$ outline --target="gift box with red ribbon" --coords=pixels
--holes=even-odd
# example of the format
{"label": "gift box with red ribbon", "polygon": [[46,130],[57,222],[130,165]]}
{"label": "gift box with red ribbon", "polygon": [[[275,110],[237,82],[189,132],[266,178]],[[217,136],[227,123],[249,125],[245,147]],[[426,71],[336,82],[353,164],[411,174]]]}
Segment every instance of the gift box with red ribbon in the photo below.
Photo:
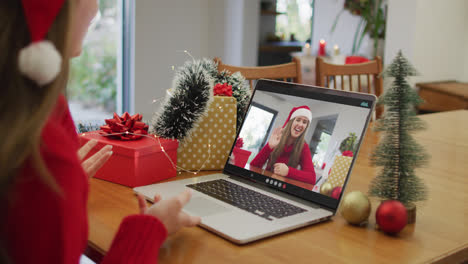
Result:
{"label": "gift box with red ribbon", "polygon": [[176,168],[178,141],[161,138],[156,137],[152,135],[147,135],[147,125],[141,121],[141,115],[130,116],[127,112],[121,117],[115,114],[113,119],[106,119],[106,126],[102,126],[100,131],[87,132],[80,135],[80,144],[83,145],[90,140],[94,139],[98,141],[97,146],[89,153],[87,158],[93,155],[100,149],[106,145],[113,145],[113,153],[110,158],[96,174],[95,177],[101,179],[131,187],[136,187],[155,183],[168,178],[176,176]]}
{"label": "gift box with red ribbon", "polygon": [[231,164],[233,164],[239,167],[244,168],[251,154],[251,151],[246,150],[242,149],[242,148],[244,144],[243,140],[244,139],[239,137],[236,141],[235,145],[232,152],[233,159],[233,163],[231,160]]}
{"label": "gift box with red ribbon", "polygon": [[186,141],[181,144],[178,150],[178,166],[187,170],[222,170],[227,160],[236,135],[236,125],[237,115],[236,100],[234,97],[220,96],[214,96],[213,101],[210,105],[207,115],[201,119],[192,133],[192,139]]}
{"label": "gift box with red ribbon", "polygon": [[242,149],[238,147],[234,147],[233,150],[234,161],[234,165],[238,166],[239,167],[244,168],[252,152],[247,150]]}

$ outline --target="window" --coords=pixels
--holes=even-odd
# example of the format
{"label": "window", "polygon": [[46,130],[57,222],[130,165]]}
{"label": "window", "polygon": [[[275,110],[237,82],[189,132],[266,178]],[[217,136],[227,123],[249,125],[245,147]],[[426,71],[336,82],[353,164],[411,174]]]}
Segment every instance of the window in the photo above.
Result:
{"label": "window", "polygon": [[281,15],[276,17],[276,35],[283,36],[289,40],[292,34],[296,40],[304,42],[311,38],[311,23],[312,9],[310,0],[277,0],[277,12],[281,13],[285,13],[287,15]]}
{"label": "window", "polygon": [[276,116],[278,112],[274,110],[254,102],[253,102],[247,115],[240,134],[239,133],[239,137],[243,139],[244,144],[242,149],[248,150],[252,152],[247,163],[249,163],[257,155],[260,150],[266,143]]}
{"label": "window", "polygon": [[84,41],[81,56],[72,59],[67,94],[69,100],[71,113],[76,123],[95,126],[104,124],[104,119],[112,118],[112,112],[120,113],[130,110],[129,103],[130,70],[129,65],[131,50],[129,45],[131,37],[131,15],[133,10],[132,1],[128,0],[99,0],[99,11]]}
{"label": "window", "polygon": [[316,151],[314,156],[313,154],[313,164],[317,167],[321,167],[325,159],[325,155],[327,152],[329,143],[331,136],[331,134],[326,132],[327,131],[322,131],[320,137],[319,143],[317,146]]}
{"label": "window", "polygon": [[320,118],[315,125],[313,134],[309,144],[309,147],[313,156],[312,159],[314,165],[316,169],[322,169],[329,158],[330,152],[330,147],[334,147],[330,143],[331,136],[332,136],[338,115],[331,115],[333,116],[324,117]]}

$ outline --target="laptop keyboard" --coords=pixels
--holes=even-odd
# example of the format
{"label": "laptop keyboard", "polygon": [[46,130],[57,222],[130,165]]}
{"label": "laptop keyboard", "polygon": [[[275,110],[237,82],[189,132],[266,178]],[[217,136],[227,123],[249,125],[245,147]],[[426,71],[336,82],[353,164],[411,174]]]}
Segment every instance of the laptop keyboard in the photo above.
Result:
{"label": "laptop keyboard", "polygon": [[222,179],[187,185],[188,187],[198,191],[246,211],[271,221],[272,220],[294,215],[300,213],[305,212],[306,210],[260,193],[233,183]]}

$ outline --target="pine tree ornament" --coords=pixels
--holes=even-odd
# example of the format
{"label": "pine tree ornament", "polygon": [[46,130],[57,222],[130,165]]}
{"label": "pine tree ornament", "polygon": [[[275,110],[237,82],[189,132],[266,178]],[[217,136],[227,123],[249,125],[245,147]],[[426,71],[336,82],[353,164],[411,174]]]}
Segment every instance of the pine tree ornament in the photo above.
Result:
{"label": "pine tree ornament", "polygon": [[[412,132],[424,129],[425,125],[416,115],[415,106],[423,102],[419,96],[406,80],[408,76],[414,76],[418,74],[415,69],[399,51],[396,57],[388,68],[382,73],[384,77],[394,77],[393,81],[391,85],[379,99],[377,103],[385,106],[385,112],[382,118],[378,120],[375,129],[377,131],[381,131],[383,136],[373,153],[371,160],[372,165],[382,167],[378,174],[372,181],[369,188],[369,195],[378,197],[384,200],[395,200],[399,201],[408,209],[415,208],[415,202],[425,200],[427,196],[426,188],[423,182],[415,173],[415,169],[422,166],[427,163],[429,157],[425,152],[422,146],[417,143],[411,135]],[[408,223],[413,223],[416,217],[408,217]]]}

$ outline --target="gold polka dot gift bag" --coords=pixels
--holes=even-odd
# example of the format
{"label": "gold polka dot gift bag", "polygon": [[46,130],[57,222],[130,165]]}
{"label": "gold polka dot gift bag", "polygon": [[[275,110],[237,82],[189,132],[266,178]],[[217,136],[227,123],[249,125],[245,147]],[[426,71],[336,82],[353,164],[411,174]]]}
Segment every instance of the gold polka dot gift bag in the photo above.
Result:
{"label": "gold polka dot gift bag", "polygon": [[214,96],[213,100],[209,106],[207,115],[202,118],[193,131],[190,139],[180,144],[177,153],[177,164],[181,169],[188,170],[222,170],[227,160],[236,135],[237,106],[237,102],[235,98],[230,96]]}
{"label": "gold polka dot gift bag", "polygon": [[340,186],[343,186],[352,161],[353,157],[345,156],[336,156],[333,164],[331,168],[330,174],[327,182],[332,183],[330,184],[334,187]]}

